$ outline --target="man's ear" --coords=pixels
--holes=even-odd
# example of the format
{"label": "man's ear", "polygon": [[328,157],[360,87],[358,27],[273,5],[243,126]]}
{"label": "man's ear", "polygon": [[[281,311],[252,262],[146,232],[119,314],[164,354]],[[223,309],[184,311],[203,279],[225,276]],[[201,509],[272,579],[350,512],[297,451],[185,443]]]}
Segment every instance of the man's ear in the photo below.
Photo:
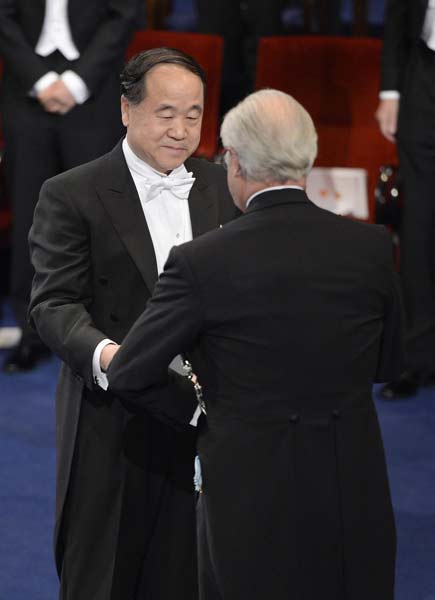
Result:
{"label": "man's ear", "polygon": [[125,127],[128,127],[129,123],[129,116],[130,106],[128,101],[123,94],[121,97],[121,114],[122,122]]}
{"label": "man's ear", "polygon": [[237,155],[234,151],[232,156],[233,160],[232,166],[233,170],[233,173],[235,177],[240,177],[241,175],[241,168],[239,160]]}

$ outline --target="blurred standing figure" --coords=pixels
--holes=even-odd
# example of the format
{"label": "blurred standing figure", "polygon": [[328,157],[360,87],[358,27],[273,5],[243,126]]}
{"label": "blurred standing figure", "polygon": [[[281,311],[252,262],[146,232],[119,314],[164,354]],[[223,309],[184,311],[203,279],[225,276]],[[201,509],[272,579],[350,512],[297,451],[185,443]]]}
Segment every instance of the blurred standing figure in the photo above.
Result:
{"label": "blurred standing figure", "polygon": [[[229,190],[244,215],[220,229],[172,249],[151,301],[126,337],[108,369],[109,389],[118,394],[139,392],[159,382],[163,370],[176,353],[197,349],[191,360],[202,386],[207,424],[199,431],[198,446],[203,478],[198,513],[200,600],[290,600],[394,600],[395,528],[381,437],[372,395],[372,383],[394,377],[402,368],[402,315],[398,281],[393,265],[391,236],[384,228],[355,222],[317,208],[303,190],[316,154],[317,136],[310,116],[292,97],[275,90],[263,90],[249,96],[225,116],[220,134],[226,151]],[[143,406],[154,407],[143,393]]]}
{"label": "blurred standing figure", "polygon": [[138,0],[0,0],[0,53],[4,62],[2,93],[2,105],[5,146],[5,171],[13,213],[11,278],[11,299],[17,322],[23,330],[22,341],[5,362],[4,370],[10,373],[32,369],[40,360],[50,353],[25,323],[33,272],[29,258],[27,237],[41,185],[46,179],[108,151],[120,137],[123,131],[119,116],[119,84],[118,77],[137,14]]}
{"label": "blurred standing figure", "polygon": [[258,40],[261,36],[279,35],[282,31],[281,14],[284,4],[284,0],[221,0],[217,2],[211,2],[207,0],[196,0],[198,12],[198,30],[203,33],[218,34],[224,36],[224,58],[222,82],[222,89],[221,112],[225,113],[253,89],[255,81],[256,56]]}
{"label": "blurred standing figure", "polygon": [[401,230],[400,269],[408,327],[406,341],[407,359],[406,370],[399,379],[386,385],[381,392],[385,398],[392,399],[414,395],[423,379],[435,373],[435,145],[435,0],[389,0],[386,11],[385,34],[382,58],[381,100],[376,115],[382,132],[392,143],[397,140],[404,202]]}

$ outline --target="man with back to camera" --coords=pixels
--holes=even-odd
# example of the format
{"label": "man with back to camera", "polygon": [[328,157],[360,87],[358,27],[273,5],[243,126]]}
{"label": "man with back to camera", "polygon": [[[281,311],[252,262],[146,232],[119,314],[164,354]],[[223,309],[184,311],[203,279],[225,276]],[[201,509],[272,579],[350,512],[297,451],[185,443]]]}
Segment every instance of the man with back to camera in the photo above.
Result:
{"label": "man with back to camera", "polygon": [[381,437],[371,393],[372,383],[392,378],[401,370],[401,305],[390,237],[386,229],[342,218],[318,208],[305,196],[305,181],[317,152],[317,136],[310,116],[293,98],[274,89],[253,93],[225,116],[221,131],[228,167],[228,182],[234,201],[244,214],[234,222],[172,250],[151,300],[115,355],[108,369],[109,389],[129,397],[158,382],[160,374],[175,354],[195,349],[201,363],[192,362],[202,386],[207,422],[199,434],[198,447],[203,479],[198,512],[200,596],[201,600],[252,600],[302,598],[309,600],[394,600],[395,528]]}
{"label": "man with back to camera", "polygon": [[10,298],[17,325],[23,330],[20,342],[6,358],[2,369],[9,374],[31,370],[51,354],[27,322],[27,312],[34,271],[30,262],[27,239],[40,189],[45,180],[61,172],[93,159],[110,150],[124,132],[119,119],[119,73],[124,61],[124,54],[136,22],[140,0],[0,0],[0,52],[4,65],[1,93],[2,126],[5,140],[5,179],[13,217],[11,237]]}
{"label": "man with back to camera", "polygon": [[[163,420],[153,418],[132,402],[123,404],[108,390],[104,369],[117,346],[145,306],[170,248],[232,219],[236,212],[227,189],[223,167],[190,157],[199,144],[204,101],[205,76],[200,66],[189,56],[175,49],[158,48],[142,53],[129,61],[121,76],[121,113],[128,135],[108,155],[47,181],[42,188],[30,235],[31,256],[36,271],[29,314],[42,339],[63,361],[57,393],[57,459],[56,553],[62,600],[140,600],[193,599],[197,597],[195,530],[195,500],[192,481],[195,434],[185,430],[177,431]],[[169,417],[190,424],[197,404],[191,382],[167,370],[158,387],[148,391],[150,402],[168,404]]]}
{"label": "man with back to camera", "polygon": [[397,141],[400,166],[400,181],[404,199],[400,232],[400,274],[407,319],[406,350],[406,369],[397,380],[389,382],[381,391],[382,397],[393,400],[415,395],[420,385],[427,380],[433,380],[435,373],[435,248],[433,230],[435,215],[434,191],[435,185],[435,5],[434,0],[389,0],[386,11],[384,40],[381,69],[381,98],[376,114],[382,132],[386,138],[393,142]]}

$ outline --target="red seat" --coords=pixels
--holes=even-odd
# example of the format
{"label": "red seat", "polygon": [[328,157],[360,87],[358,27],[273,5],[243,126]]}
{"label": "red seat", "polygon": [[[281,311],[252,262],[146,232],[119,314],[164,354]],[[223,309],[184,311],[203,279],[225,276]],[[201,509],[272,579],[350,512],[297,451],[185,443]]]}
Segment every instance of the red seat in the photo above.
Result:
{"label": "red seat", "polygon": [[262,37],[258,50],[256,88],[270,87],[280,89],[294,96],[310,113],[316,125],[319,136],[319,152],[316,165],[330,167],[355,167],[367,169],[368,174],[368,190],[370,217],[374,218],[374,193],[380,166],[384,164],[397,164],[396,147],[383,138],[373,117],[378,101],[381,41],[369,38],[346,38],[314,36]]}
{"label": "red seat", "polygon": [[186,33],[158,30],[144,30],[136,32],[127,50],[126,57],[127,59],[144,50],[165,46],[179,49],[189,54],[198,61],[205,71],[207,78],[207,93],[202,128],[201,140],[195,155],[211,159],[215,156],[218,146],[219,105],[220,101],[221,79],[223,52],[223,41],[220,36],[194,33]]}

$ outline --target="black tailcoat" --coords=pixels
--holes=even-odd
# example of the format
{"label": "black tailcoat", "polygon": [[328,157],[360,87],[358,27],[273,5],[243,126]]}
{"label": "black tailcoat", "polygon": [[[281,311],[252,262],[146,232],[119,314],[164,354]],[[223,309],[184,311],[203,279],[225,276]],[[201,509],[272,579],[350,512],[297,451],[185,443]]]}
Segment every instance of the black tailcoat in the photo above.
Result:
{"label": "black tailcoat", "polygon": [[[194,438],[191,432],[179,432],[130,405],[126,408],[117,398],[95,386],[92,379],[92,358],[96,345],[106,337],[120,343],[130,327],[143,310],[158,277],[153,246],[136,189],[119,144],[111,153],[47,181],[42,188],[30,235],[30,246],[35,272],[30,310],[31,318],[43,340],[63,361],[57,392],[57,487],[55,543],[58,569],[69,592],[64,597],[83,600],[134,599],[139,588],[145,597],[193,599],[196,594],[194,519],[194,499],[192,481]],[[197,236],[231,219],[235,212],[221,167],[196,159],[189,159],[185,165],[197,177],[188,197],[193,235]],[[166,377],[161,386],[152,393],[154,399],[164,404],[178,394],[187,396],[186,402],[174,403],[171,415],[188,424],[195,406],[190,382]]]}
{"label": "black tailcoat", "polygon": [[155,382],[159,372],[177,352],[195,348],[201,359],[196,365],[207,409],[207,424],[199,435],[198,448],[203,470],[203,493],[201,497],[200,578],[204,600],[226,599],[275,600],[393,600],[395,530],[383,449],[371,391],[373,381],[395,377],[402,367],[401,338],[401,306],[389,234],[385,229],[340,218],[316,207],[301,190],[266,191],[253,200],[246,214],[215,232],[173,249],[145,313],[139,318],[109,368],[110,389],[128,395]]}

